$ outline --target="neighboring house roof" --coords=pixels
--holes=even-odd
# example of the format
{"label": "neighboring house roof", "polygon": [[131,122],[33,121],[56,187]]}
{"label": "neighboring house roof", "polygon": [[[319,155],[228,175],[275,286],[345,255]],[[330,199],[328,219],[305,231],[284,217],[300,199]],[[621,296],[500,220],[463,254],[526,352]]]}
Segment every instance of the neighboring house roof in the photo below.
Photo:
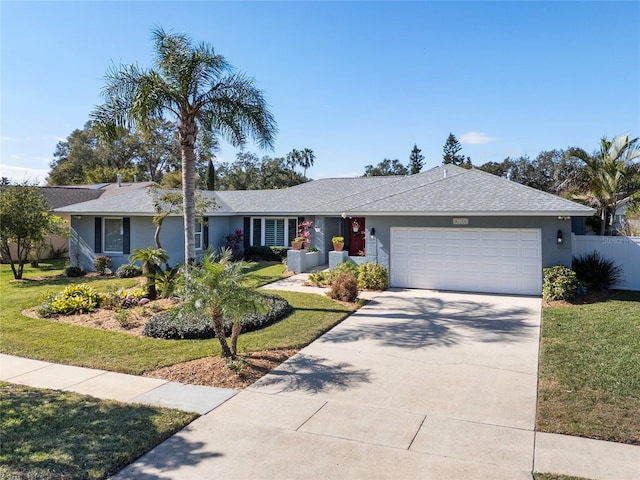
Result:
{"label": "neighboring house roof", "polygon": [[62,187],[39,187],[40,192],[42,193],[49,205],[53,209],[94,199],[99,198],[102,193],[100,192],[86,189],[82,189]]}
{"label": "neighboring house roof", "polygon": [[[282,190],[264,190],[201,192],[206,197],[214,200],[219,208],[205,214],[210,215],[343,215],[455,215],[558,216],[590,216],[595,210],[571,201],[474,169],[468,170],[450,165],[436,167],[420,174],[408,176],[337,178],[316,180]],[[96,199],[58,209],[58,213],[105,215],[151,215],[155,212],[150,198],[141,188],[124,195],[117,191]]]}

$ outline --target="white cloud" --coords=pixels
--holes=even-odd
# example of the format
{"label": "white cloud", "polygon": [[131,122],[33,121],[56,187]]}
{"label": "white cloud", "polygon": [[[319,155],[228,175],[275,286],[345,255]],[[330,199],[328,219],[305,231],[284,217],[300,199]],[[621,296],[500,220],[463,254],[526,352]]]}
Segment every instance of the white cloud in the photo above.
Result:
{"label": "white cloud", "polygon": [[38,169],[2,164],[0,167],[0,177],[8,177],[13,182],[24,182],[22,181],[36,182],[43,185],[49,171],[45,169]]}
{"label": "white cloud", "polygon": [[3,141],[9,141],[13,140],[13,138],[7,135],[2,135],[1,137],[0,135],[0,140]]}
{"label": "white cloud", "polygon": [[493,137],[489,137],[483,132],[477,132],[471,131],[464,134],[460,137],[460,142],[463,144],[484,144],[489,143],[497,139]]}

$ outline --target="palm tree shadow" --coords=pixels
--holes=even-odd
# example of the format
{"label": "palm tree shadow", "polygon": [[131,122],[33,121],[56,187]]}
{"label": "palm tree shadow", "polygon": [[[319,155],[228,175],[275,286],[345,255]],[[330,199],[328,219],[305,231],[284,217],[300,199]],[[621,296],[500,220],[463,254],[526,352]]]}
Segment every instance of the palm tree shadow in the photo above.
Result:
{"label": "palm tree shadow", "polygon": [[384,308],[389,303],[374,300],[355,314],[349,323],[340,325],[318,339],[319,342],[339,344],[365,340],[374,340],[383,345],[407,349],[457,345],[466,339],[485,343],[500,342],[513,342],[528,336],[538,328],[537,323],[531,321],[531,311],[522,307],[509,307],[499,306],[488,301],[470,301],[462,300],[448,301],[438,298],[416,298],[398,297],[394,300],[392,308]]}
{"label": "palm tree shadow", "polygon": [[173,478],[170,476],[163,476],[156,473],[151,473],[147,470],[152,469],[161,472],[169,472],[174,471],[183,466],[194,466],[207,459],[223,456],[221,453],[213,452],[209,452],[205,450],[206,444],[202,442],[191,442],[186,440],[178,435],[174,435],[158,446],[110,478],[114,480],[122,480],[134,478],[138,480],[157,480]]}
{"label": "palm tree shadow", "polygon": [[348,362],[333,362],[327,359],[317,356],[299,353],[284,363],[254,384],[251,388],[276,387],[278,393],[298,391],[303,391],[314,394],[330,390],[344,391],[353,388],[359,384],[371,382],[370,369],[356,369]]}

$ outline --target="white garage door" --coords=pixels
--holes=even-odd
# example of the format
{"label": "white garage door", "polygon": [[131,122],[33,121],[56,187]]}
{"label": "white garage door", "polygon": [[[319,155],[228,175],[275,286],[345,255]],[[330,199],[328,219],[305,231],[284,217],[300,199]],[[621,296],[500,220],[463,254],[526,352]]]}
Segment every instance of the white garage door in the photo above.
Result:
{"label": "white garage door", "polygon": [[436,289],[478,292],[539,295],[542,289],[541,236],[539,229],[484,229],[462,228],[423,228],[391,227],[390,285],[394,287]]}

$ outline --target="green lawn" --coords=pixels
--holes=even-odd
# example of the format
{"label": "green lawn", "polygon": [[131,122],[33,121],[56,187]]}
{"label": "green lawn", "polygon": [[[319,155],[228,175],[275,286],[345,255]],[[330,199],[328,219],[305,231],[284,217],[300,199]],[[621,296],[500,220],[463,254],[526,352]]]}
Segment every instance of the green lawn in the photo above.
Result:
{"label": "green lawn", "polygon": [[[172,410],[102,401],[77,394],[36,389],[0,382],[2,415],[2,453],[0,457],[0,478],[32,479],[37,478],[82,479],[99,479],[108,477],[194,419],[196,415]],[[36,276],[60,274],[64,266],[60,261],[34,269],[26,265],[23,281],[14,281],[8,265],[0,265],[0,319],[2,327],[0,352],[66,364],[137,374],[160,367],[219,353],[219,343],[215,340],[157,340],[27,317],[20,313],[22,309],[34,307],[48,294],[57,293],[67,284],[85,282],[102,291],[112,288],[130,287],[137,283],[136,279],[54,278],[34,280]],[[293,313],[282,321],[259,331],[241,335],[238,346],[240,352],[268,349],[286,349],[303,347],[348,316],[352,310],[323,296],[292,292],[275,292],[287,299],[294,309]],[[261,263],[251,266],[248,281],[254,288],[284,277],[282,264]],[[133,437],[131,431],[141,432]]]}
{"label": "green lawn", "polygon": [[[0,288],[1,292],[0,319],[2,326],[0,352],[59,363],[89,367],[134,374],[138,374],[161,367],[221,353],[218,340],[162,340],[138,337],[63,323],[25,317],[20,313],[22,309],[36,306],[47,294],[58,292],[68,283],[90,281],[92,286],[104,291],[110,286],[116,285],[124,287],[134,285],[137,280],[101,279],[75,279],[59,278],[48,280],[11,282],[12,275],[8,271],[8,265],[0,265]],[[241,336],[237,345],[240,352],[268,349],[281,349],[298,348],[306,345],[350,314],[352,310],[323,296],[291,292],[277,292],[288,300],[295,311],[284,320],[267,328]],[[249,273],[249,280],[256,286],[281,278],[283,269],[281,264],[262,264]],[[32,278],[43,273],[26,266],[24,278]],[[45,265],[48,274],[55,274],[61,271]]]}
{"label": "green lawn", "polygon": [[545,308],[543,315],[537,419],[537,430],[546,432],[566,434],[626,443],[640,444],[640,292],[619,292],[606,300],[593,304],[562,306]]}
{"label": "green lawn", "polygon": [[115,473],[189,423],[199,415],[171,409],[125,404],[112,401],[105,401],[74,393],[46,390],[0,382],[0,402],[2,434],[2,449],[0,453],[0,478],[20,480],[35,479],[103,479]]}

